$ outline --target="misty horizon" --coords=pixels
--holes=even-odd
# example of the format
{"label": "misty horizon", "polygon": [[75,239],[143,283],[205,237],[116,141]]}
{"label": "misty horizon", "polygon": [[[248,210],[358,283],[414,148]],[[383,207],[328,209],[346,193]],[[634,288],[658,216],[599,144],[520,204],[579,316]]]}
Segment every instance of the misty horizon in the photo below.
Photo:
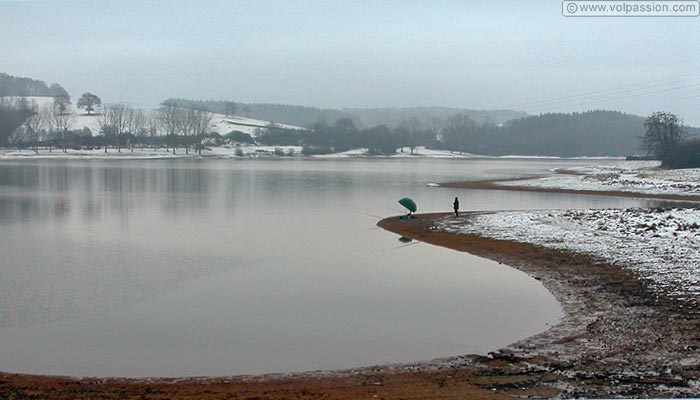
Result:
{"label": "misty horizon", "polygon": [[687,39],[697,32],[697,18],[563,18],[560,1],[478,3],[444,2],[435,4],[384,2],[379,5],[367,2],[345,3],[230,2],[212,1],[202,3],[180,0],[168,2],[0,1],[0,21],[6,29],[0,72],[62,84],[74,97],[88,91],[97,94],[106,103],[127,102],[140,107],[154,107],[167,98],[226,99],[246,103],[276,103],[340,109],[355,108],[437,106],[470,109],[511,109],[531,114],[608,109],[641,115],[663,110],[676,113],[690,125],[700,125],[700,81],[693,73],[700,61],[700,45]]}

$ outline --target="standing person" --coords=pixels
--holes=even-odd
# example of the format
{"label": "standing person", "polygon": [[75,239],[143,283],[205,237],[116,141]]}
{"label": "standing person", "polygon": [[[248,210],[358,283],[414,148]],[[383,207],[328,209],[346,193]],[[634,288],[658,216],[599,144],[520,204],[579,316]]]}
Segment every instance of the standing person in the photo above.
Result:
{"label": "standing person", "polygon": [[457,197],[456,196],[453,203],[453,207],[455,214],[455,216],[458,217],[459,215],[459,201]]}

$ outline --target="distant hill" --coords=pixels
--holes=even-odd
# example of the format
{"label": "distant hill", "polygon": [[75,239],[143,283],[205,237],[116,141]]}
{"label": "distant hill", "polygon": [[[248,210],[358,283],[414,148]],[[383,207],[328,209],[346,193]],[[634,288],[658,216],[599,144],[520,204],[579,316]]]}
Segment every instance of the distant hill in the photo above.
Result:
{"label": "distant hill", "polygon": [[488,123],[489,122],[498,125],[517,118],[526,117],[528,114],[524,112],[509,110],[479,110],[430,106],[428,107],[384,108],[346,108],[341,111],[357,116],[365,126],[387,125],[391,127],[399,126],[402,122],[415,117],[421,121],[426,122],[434,118],[438,118],[444,120],[457,114],[466,115],[471,119],[480,124]]}
{"label": "distant hill", "polygon": [[17,77],[4,73],[0,73],[0,97],[15,96],[57,97],[56,96],[70,97],[68,93],[61,85],[54,83],[49,86],[43,81],[25,77]]}
{"label": "distant hill", "polygon": [[4,73],[0,73],[0,146],[8,146],[8,136],[27,119],[32,113],[29,102],[19,99],[27,97],[69,97],[68,93],[63,87],[58,84],[54,83],[49,86],[43,81],[25,77],[17,77]]}
{"label": "distant hill", "polygon": [[[426,123],[432,118],[444,119],[457,114],[465,114],[478,123],[490,122],[498,125],[510,120],[526,116],[526,113],[510,110],[478,110],[443,107],[376,108],[357,108],[335,109],[293,105],[260,103],[235,103],[235,114],[250,118],[303,127],[308,127],[319,122],[331,124],[341,118],[349,118],[359,127],[370,127],[380,125],[386,125],[393,128],[414,117]],[[202,107],[214,113],[226,114],[227,101],[197,100],[170,98],[162,103],[170,103],[185,107]]]}
{"label": "distant hill", "polygon": [[[358,117],[339,110],[318,108],[314,107],[292,105],[259,103],[240,103],[236,102],[234,114],[248,118],[301,127],[308,127],[320,121],[326,122],[330,124],[341,118],[350,118],[359,123]],[[211,112],[227,115],[227,102],[215,100],[195,100],[175,98],[164,100],[162,104],[173,104],[184,107],[201,107]]]}

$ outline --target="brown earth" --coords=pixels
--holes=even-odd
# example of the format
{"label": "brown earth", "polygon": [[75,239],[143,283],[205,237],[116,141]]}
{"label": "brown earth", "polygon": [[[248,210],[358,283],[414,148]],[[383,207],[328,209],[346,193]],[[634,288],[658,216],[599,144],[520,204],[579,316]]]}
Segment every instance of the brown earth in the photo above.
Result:
{"label": "brown earth", "polygon": [[[540,280],[562,304],[565,316],[561,322],[544,333],[523,340],[486,357],[471,355],[459,356],[422,363],[361,368],[355,370],[246,377],[167,379],[88,379],[23,375],[0,373],[0,399],[317,399],[440,399],[534,397],[660,397],[700,395],[700,364],[697,355],[700,344],[700,311],[655,295],[645,283],[626,269],[601,263],[590,257],[518,243],[489,239],[474,235],[452,234],[434,229],[435,221],[450,214],[425,214],[408,221],[393,217],[378,222],[379,227],[415,240],[468,252],[513,266]],[[468,223],[469,213],[459,217]]]}

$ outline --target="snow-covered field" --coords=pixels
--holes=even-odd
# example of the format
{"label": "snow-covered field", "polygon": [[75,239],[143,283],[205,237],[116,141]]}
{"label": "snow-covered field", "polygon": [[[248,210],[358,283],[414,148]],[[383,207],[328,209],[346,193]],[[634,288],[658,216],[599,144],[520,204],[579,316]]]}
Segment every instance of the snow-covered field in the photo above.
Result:
{"label": "snow-covered field", "polygon": [[[383,157],[400,158],[422,157],[445,158],[472,158],[477,156],[469,153],[460,153],[447,150],[438,150],[428,149],[424,147],[415,147],[412,155],[409,147],[397,149],[396,154],[383,156]],[[363,157],[369,156],[369,152],[367,148],[359,148],[342,152],[313,156],[317,158],[340,158]]]}
{"label": "snow-covered field", "polygon": [[[0,149],[0,160],[39,158],[65,158],[98,159],[104,158],[115,159],[128,159],[132,158],[147,159],[194,157],[199,156],[190,148],[190,155],[185,155],[185,148],[178,148],[174,156],[171,150],[163,148],[156,149],[135,147],[133,152],[127,148],[122,148],[121,153],[110,147],[106,153],[103,149],[92,149],[78,150],[70,149],[64,154],[62,150],[54,148],[51,152],[46,148],[41,148],[37,154],[32,150]],[[243,157],[248,158],[279,157],[302,157],[302,146],[295,146],[225,145],[223,146],[211,146],[202,152],[202,157],[229,158]],[[447,151],[431,150],[420,147],[415,149],[413,156],[408,149],[403,154],[399,151],[395,155],[382,157],[398,158],[419,157],[446,158],[467,158],[474,157],[474,155],[463,153],[454,153]],[[367,149],[356,149],[343,152],[311,156],[312,158],[329,159],[340,159],[358,157],[369,157]]]}
{"label": "snow-covered field", "polygon": [[[254,137],[258,135],[259,131],[268,127],[272,122],[238,116],[227,117],[222,114],[213,114],[211,129],[214,132],[224,135],[232,131],[237,131],[248,134]],[[293,130],[305,130],[305,128],[282,124],[274,123],[276,127]]]}
{"label": "snow-covered field", "polygon": [[[174,156],[171,150],[160,148],[156,149],[135,147],[133,152],[127,148],[122,148],[121,153],[111,147],[106,153],[104,149],[86,150],[78,150],[68,149],[66,153],[59,149],[54,148],[51,152],[45,148],[41,148],[38,154],[31,150],[24,150],[0,149],[0,160],[39,159],[156,159],[193,157],[198,157],[194,150],[190,149],[190,155],[185,154],[185,148],[178,148]],[[297,146],[221,146],[207,149],[202,152],[202,156],[218,158],[252,158],[275,157],[297,157],[301,155],[301,147]]]}
{"label": "snow-covered field", "polygon": [[659,169],[659,161],[621,161],[612,163],[584,167],[580,167],[559,171],[554,175],[528,180],[507,181],[497,182],[498,185],[506,186],[529,187],[547,189],[583,190],[592,191],[613,191],[661,195],[667,194],[680,195],[700,195],[700,168],[691,169],[669,170]]}
{"label": "snow-covered field", "polygon": [[447,217],[439,221],[436,228],[455,233],[471,233],[493,238],[528,243],[556,249],[561,249],[590,255],[604,262],[629,268],[650,281],[655,289],[672,297],[693,302],[700,302],[700,209],[606,209],[602,210],[573,210],[513,211],[477,214],[466,218]]}
{"label": "snow-covered field", "polygon": [[[268,127],[272,122],[239,116],[226,117],[225,115],[213,113],[212,116],[211,131],[224,135],[234,130],[256,136],[260,130]],[[70,109],[73,115],[73,120],[70,129],[75,130],[80,130],[84,128],[89,128],[93,135],[100,135],[100,126],[98,116],[95,114],[87,115],[83,109],[77,109],[76,106],[78,99],[74,98],[71,100],[73,104]],[[53,97],[26,97],[27,101],[34,104],[40,108],[53,106]],[[277,127],[294,130],[304,130],[304,128],[290,125],[274,123]],[[7,97],[8,100],[19,99],[15,97]],[[152,111],[148,109],[144,111]]]}

